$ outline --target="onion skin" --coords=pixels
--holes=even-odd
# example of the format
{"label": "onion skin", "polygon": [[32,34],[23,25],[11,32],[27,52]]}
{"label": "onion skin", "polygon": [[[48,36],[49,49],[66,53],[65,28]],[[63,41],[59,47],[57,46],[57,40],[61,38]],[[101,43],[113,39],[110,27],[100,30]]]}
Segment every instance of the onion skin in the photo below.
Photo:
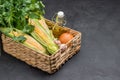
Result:
{"label": "onion skin", "polygon": [[59,39],[63,45],[64,44],[65,44],[73,38],[73,35],[67,32],[62,34],[61,34],[59,38]]}

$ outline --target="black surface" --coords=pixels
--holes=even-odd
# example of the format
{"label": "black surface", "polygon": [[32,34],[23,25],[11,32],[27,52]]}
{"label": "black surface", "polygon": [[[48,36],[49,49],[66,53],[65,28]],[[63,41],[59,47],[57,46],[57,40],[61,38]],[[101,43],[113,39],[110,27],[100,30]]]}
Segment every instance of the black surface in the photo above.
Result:
{"label": "black surface", "polygon": [[29,66],[23,62],[16,59],[8,55],[3,52],[0,58],[0,80],[120,80],[120,0],[69,0],[44,0],[44,2],[46,6],[46,18],[51,19],[54,13],[60,10],[63,10],[67,16],[68,24],[66,25],[71,28],[79,31],[82,32],[82,47],[80,52],[71,59],[56,73],[52,75],[50,75],[39,70],[35,68]]}

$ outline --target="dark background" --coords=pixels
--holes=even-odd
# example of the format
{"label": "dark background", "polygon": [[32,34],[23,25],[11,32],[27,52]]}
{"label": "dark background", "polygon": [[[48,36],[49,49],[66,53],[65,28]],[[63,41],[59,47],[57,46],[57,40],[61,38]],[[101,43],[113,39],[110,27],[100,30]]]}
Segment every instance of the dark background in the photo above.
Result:
{"label": "dark background", "polygon": [[46,6],[46,13],[45,17],[49,19],[51,19],[54,14],[58,11],[60,10],[64,11],[67,17],[68,22],[66,26],[79,31],[82,32],[82,46],[80,52],[71,59],[56,73],[52,75],[50,75],[38,69],[34,68],[15,58],[10,56],[11,55],[5,54],[2,50],[2,53],[0,59],[0,80],[120,80],[120,0],[70,0],[45,0],[43,1]]}

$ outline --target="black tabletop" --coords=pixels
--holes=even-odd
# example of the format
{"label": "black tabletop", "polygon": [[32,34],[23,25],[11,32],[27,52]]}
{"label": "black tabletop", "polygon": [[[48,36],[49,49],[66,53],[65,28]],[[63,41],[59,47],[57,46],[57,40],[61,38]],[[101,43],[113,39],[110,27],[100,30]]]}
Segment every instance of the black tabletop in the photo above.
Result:
{"label": "black tabletop", "polygon": [[64,11],[67,18],[67,26],[71,28],[79,31],[82,32],[82,46],[80,52],[74,56],[68,61],[62,67],[59,71],[54,74],[50,75],[38,69],[34,68],[19,60],[9,55],[2,51],[1,53],[0,60],[0,80],[120,80],[120,0],[45,0],[43,1],[46,6],[46,12],[45,17],[49,19],[53,18],[52,17],[56,12],[61,10]]}

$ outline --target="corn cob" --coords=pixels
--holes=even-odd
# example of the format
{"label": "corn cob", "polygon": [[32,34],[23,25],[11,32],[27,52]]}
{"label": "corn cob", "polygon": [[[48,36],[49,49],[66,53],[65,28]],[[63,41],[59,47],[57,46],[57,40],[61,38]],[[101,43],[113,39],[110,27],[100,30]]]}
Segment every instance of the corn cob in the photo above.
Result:
{"label": "corn cob", "polygon": [[55,38],[52,32],[52,30],[49,30],[48,26],[45,21],[45,18],[41,16],[40,18],[41,18],[39,21],[40,25],[44,28],[50,37],[54,40],[55,40]]}
{"label": "corn cob", "polygon": [[48,51],[50,54],[54,54],[58,49],[58,47],[54,42],[54,38],[51,32],[48,28],[44,20],[45,19],[41,19],[41,21],[37,19],[31,19],[30,18],[29,23],[34,26],[34,30],[31,34],[36,40],[44,46],[45,46]]}
{"label": "corn cob", "polygon": [[22,36],[27,39],[23,42],[22,43],[23,45],[31,49],[43,54],[47,53],[45,48],[40,44],[33,38],[30,36],[26,34],[21,32],[22,31],[16,30],[17,31],[12,30],[9,28],[0,28],[0,31],[8,36],[14,40],[15,36],[16,37]]}

